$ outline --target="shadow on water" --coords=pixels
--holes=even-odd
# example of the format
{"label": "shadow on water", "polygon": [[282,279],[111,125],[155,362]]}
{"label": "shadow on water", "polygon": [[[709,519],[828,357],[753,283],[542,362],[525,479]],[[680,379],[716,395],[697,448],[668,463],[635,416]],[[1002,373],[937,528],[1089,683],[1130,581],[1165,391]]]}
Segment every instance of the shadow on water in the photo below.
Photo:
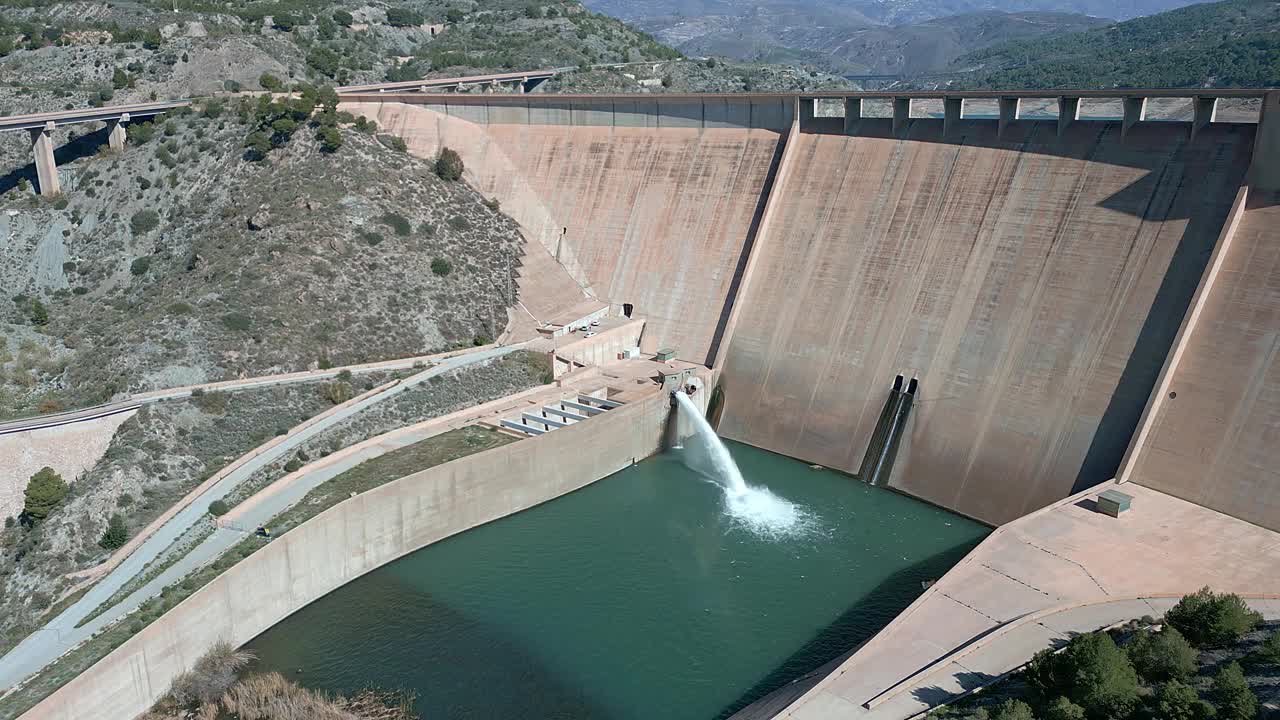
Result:
{"label": "shadow on water", "polygon": [[[553,670],[508,632],[474,618],[386,572],[374,572],[355,583],[340,588],[254,639],[247,647],[259,655],[254,671],[276,670],[307,687],[350,694],[369,687],[417,692],[413,711],[425,718],[477,719],[531,717],[570,720],[611,717],[608,711],[588,695],[589,688],[566,686]],[[413,662],[406,662],[405,646],[412,646]],[[315,629],[296,633],[300,623]],[[483,707],[476,707],[476,698],[484,698]]]}
{"label": "shadow on water", "polygon": [[923,592],[922,582],[939,579],[977,545],[976,541],[944,551],[896,572],[846,610],[832,623],[736,700],[721,711],[716,718],[723,720],[830,661],[869,639],[885,626]]}

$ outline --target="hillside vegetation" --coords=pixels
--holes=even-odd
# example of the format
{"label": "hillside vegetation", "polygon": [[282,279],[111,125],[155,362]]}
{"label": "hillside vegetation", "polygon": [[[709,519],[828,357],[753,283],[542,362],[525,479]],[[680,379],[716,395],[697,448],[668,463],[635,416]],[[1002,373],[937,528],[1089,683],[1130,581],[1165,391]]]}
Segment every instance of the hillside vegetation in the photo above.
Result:
{"label": "hillside vegetation", "polygon": [[1083,32],[1036,40],[1002,44],[961,57],[953,63],[952,69],[972,72],[956,83],[957,87],[1005,89],[1067,87],[1080,88],[1143,87],[1227,87],[1280,85],[1280,5],[1272,0],[1228,0],[1216,3],[1196,5]]}

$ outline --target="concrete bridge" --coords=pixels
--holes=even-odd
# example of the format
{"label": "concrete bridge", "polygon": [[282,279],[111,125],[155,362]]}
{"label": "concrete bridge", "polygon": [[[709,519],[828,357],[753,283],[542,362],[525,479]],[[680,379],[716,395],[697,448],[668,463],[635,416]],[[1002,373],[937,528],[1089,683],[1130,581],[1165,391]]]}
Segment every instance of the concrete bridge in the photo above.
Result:
{"label": "concrete bridge", "polygon": [[50,133],[57,126],[90,122],[106,122],[109,128],[108,141],[110,148],[117,151],[123,151],[126,139],[124,124],[134,119],[154,116],[179,107],[190,106],[191,100],[179,100],[122,105],[11,116],[0,118],[0,131],[13,131],[26,130],[30,133],[39,186],[39,193],[45,197],[58,195],[61,191]]}
{"label": "concrete bridge", "polygon": [[559,73],[575,69],[571,67],[447,78],[439,78],[345,86],[336,89],[340,95],[353,93],[376,92],[424,92],[448,90],[462,91],[474,87],[482,87],[489,91],[503,85],[514,85],[521,94],[527,92]]}

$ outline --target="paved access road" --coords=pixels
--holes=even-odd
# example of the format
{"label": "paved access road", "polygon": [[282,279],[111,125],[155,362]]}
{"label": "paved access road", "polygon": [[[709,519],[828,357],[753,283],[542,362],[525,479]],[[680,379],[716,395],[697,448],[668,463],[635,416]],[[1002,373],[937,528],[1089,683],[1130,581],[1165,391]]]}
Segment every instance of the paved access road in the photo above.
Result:
{"label": "paved access road", "polygon": [[[137,607],[166,584],[219,553],[243,537],[243,532],[222,528],[164,573],[79,629],[75,625],[106,601],[208,513],[209,504],[223,497],[259,469],[287,454],[312,437],[373,405],[414,387],[430,378],[464,367],[500,357],[523,347],[519,345],[486,348],[439,360],[436,365],[412,376],[383,392],[375,394],[289,436],[282,442],[256,456],[229,474],[180,511],[119,565],[101,579],[79,600],[0,659],[0,689],[10,688]],[[255,511],[255,517],[279,503],[264,503],[262,511]]]}

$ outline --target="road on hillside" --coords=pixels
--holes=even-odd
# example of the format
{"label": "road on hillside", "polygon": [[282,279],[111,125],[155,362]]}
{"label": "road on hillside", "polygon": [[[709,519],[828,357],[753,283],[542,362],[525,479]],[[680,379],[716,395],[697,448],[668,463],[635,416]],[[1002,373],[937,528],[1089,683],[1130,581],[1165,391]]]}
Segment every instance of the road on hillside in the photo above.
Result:
{"label": "road on hillside", "polygon": [[[0,423],[0,435],[22,432],[95,419],[137,409],[146,404],[190,397],[194,389],[201,388],[211,392],[235,391],[296,383],[314,382],[335,377],[346,369],[354,374],[411,369],[416,363],[437,362],[451,353],[443,353],[437,356],[424,356],[326,369],[256,377],[166,389],[141,393],[122,400],[90,407],[14,420]],[[462,353],[468,355],[477,351],[469,350]]]}
{"label": "road on hillside", "polygon": [[[291,452],[302,443],[340,422],[438,375],[503,356],[523,347],[523,343],[517,345],[488,348],[440,360],[437,364],[310,426],[248,461],[222,479],[173,517],[118,566],[100,580],[79,600],[0,659],[0,689],[10,688],[87,639],[107,625],[135,609],[162,585],[153,588],[161,579],[170,580],[176,575],[168,571],[80,628],[75,625],[110,598],[208,513],[209,504],[223,497],[259,469]],[[245,536],[236,530],[220,529],[170,570],[181,567],[186,571],[196,566],[198,560],[207,560]],[[264,503],[264,511],[276,503]]]}

